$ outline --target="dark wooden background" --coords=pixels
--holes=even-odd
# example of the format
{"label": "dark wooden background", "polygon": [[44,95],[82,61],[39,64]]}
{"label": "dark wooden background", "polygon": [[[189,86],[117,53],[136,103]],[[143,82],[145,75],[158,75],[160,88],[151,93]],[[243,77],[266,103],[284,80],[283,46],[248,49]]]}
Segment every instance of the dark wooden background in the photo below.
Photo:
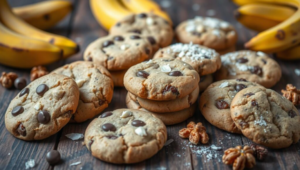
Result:
{"label": "dark wooden background", "polygon": [[[7,90],[0,86],[0,169],[25,169],[25,163],[30,159],[34,159],[37,164],[34,169],[137,169],[210,169],[231,169],[231,167],[223,164],[221,160],[223,153],[225,149],[239,145],[251,144],[251,141],[241,135],[236,135],[225,132],[216,128],[208,123],[201,115],[197,108],[195,116],[184,122],[173,126],[168,126],[168,139],[175,140],[170,145],[166,146],[150,159],[133,165],[115,165],[101,161],[91,156],[90,152],[82,144],[82,140],[76,141],[72,141],[64,136],[69,133],[84,133],[86,128],[90,121],[80,124],[69,124],[62,129],[59,133],[41,141],[26,142],[15,138],[6,130],[4,120],[4,115],[8,105],[11,100],[19,91],[14,89]],[[72,0],[74,4],[74,10],[66,19],[54,28],[48,31],[68,37],[79,43],[81,47],[80,53],[64,61],[63,60],[46,67],[51,71],[56,68],[65,64],[78,60],[82,60],[82,53],[89,43],[101,36],[105,36],[107,32],[101,28],[94,18],[91,12],[88,0]],[[209,10],[214,10],[215,14],[214,17],[223,19],[233,24],[236,28],[239,35],[239,39],[237,45],[237,49],[243,49],[243,43],[250,39],[255,33],[245,28],[236,21],[233,16],[233,11],[238,7],[228,0],[167,0],[172,3],[166,10],[171,16],[175,26],[180,22],[198,15],[203,16],[207,16]],[[275,150],[269,150],[269,156],[264,162],[258,162],[254,169],[264,169],[268,170],[285,169],[300,169],[300,144],[298,143],[285,149]],[[207,129],[210,139],[209,144],[205,146],[201,145],[195,146],[189,145],[187,140],[181,139],[178,135],[178,131],[185,126],[190,120],[203,122]],[[281,66],[283,74],[280,82],[272,88],[278,92],[285,87],[286,83],[291,83],[300,88],[299,76],[295,74],[294,70],[300,67],[300,61],[294,61],[290,62],[277,60]],[[126,92],[125,88],[115,88],[112,102],[106,110],[112,110],[126,107],[125,102],[125,98]],[[62,163],[53,167],[49,166],[45,159],[46,153],[53,149],[57,149],[61,153],[63,161]],[[15,69],[0,65],[0,72],[5,71],[7,72],[12,71],[27,78],[28,82],[30,70],[25,70]],[[38,0],[9,0],[10,4],[15,7],[38,2]],[[207,154],[201,152],[212,144],[223,147],[221,151],[209,150]],[[81,161],[80,165],[69,167],[70,163]],[[208,159],[209,153],[213,153],[213,159]],[[192,8],[196,3],[200,9]]]}

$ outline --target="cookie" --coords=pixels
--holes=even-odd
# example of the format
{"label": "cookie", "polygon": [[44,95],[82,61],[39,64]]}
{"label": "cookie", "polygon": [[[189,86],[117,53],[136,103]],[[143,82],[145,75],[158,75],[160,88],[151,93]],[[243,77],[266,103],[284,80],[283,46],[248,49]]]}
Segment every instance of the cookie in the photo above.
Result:
{"label": "cookie", "polygon": [[231,105],[231,116],[236,125],[242,132],[245,136],[254,142],[264,146],[276,149],[284,148],[289,146],[294,143],[298,142],[300,138],[300,116],[298,111],[296,107],[288,100],[276,92],[272,90],[261,87],[250,87],[240,91],[233,99]]}
{"label": "cookie", "polygon": [[221,67],[221,60],[219,55],[215,50],[202,46],[195,44],[190,43],[188,44],[177,43],[165,48],[161,49],[155,54],[154,59],[159,58],[172,58],[180,60],[189,64],[201,75],[205,75],[213,73]]}
{"label": "cookie", "polygon": [[140,162],[153,156],[163,147],[167,139],[167,131],[165,126],[161,120],[144,111],[131,109],[120,109],[109,112],[106,112],[97,118],[94,119],[88,126],[85,132],[84,143],[93,156],[107,162],[119,164],[127,164]]}
{"label": "cookie", "polygon": [[124,77],[124,83],[125,87],[128,91],[141,98],[153,100],[172,100],[185,97],[198,87],[198,84],[200,79],[198,73],[190,65],[179,60],[173,59],[157,59],[155,60],[150,60],[146,62],[141,63],[131,67],[126,73]]}
{"label": "cookie", "polygon": [[79,95],[79,90],[73,79],[65,76],[53,73],[53,74],[46,75],[32,82],[23,89],[10,103],[5,114],[5,125],[8,131],[17,138],[24,140],[42,140],[56,133],[67,124],[75,112],[78,105]]}
{"label": "cookie", "polygon": [[111,76],[114,83],[114,86],[117,87],[124,87],[124,81],[123,83],[124,76],[127,71],[128,70],[122,70],[118,71],[110,71]]}
{"label": "cookie", "polygon": [[152,13],[142,13],[138,14],[132,14],[127,16],[122,19],[115,25],[109,30],[110,34],[115,35],[121,35],[125,33],[132,32],[140,34],[142,36],[146,37],[152,45],[155,50],[159,49],[157,48],[165,47],[171,44],[174,35],[172,27],[166,20]]}
{"label": "cookie", "polygon": [[231,79],[235,79],[242,78],[262,85],[266,87],[271,87],[275,85],[280,79],[282,74],[281,69],[277,62],[262,52],[257,52],[245,50],[243,51],[239,51],[231,53],[221,56],[222,65],[221,69],[216,72],[215,76],[216,80]]}
{"label": "cookie", "polygon": [[195,112],[196,104],[191,105],[190,107],[179,111],[173,112],[159,113],[151,112],[143,108],[135,101],[131,99],[129,94],[127,94],[126,99],[126,104],[128,108],[133,109],[138,109],[144,111],[146,111],[150,113],[154,116],[158,118],[166,125],[172,125],[180,123],[193,116],[194,112]]}
{"label": "cookie", "polygon": [[103,66],[109,70],[122,70],[127,69],[133,65],[134,65],[150,58],[153,52],[151,44],[146,38],[144,38],[137,34],[133,33],[127,33],[125,34],[109,35],[105,37],[101,37],[90,44],[87,48],[84,53],[84,60],[89,61],[93,61],[95,64]]}
{"label": "cookie", "polygon": [[53,71],[55,73],[64,75],[74,79],[78,86],[79,87],[80,95],[78,107],[75,113],[72,118],[72,122],[83,122],[94,117],[102,112],[106,108],[111,101],[113,96],[113,89],[114,87],[112,79],[109,73],[103,66],[94,64],[94,63],[86,61],[77,61],[66,65],[59,68]]}
{"label": "cookie", "polygon": [[225,80],[216,82],[210,85],[202,94],[199,101],[199,107],[202,114],[208,122],[217,127],[223,130],[233,133],[242,133],[236,126],[233,121],[231,117],[230,106],[233,98],[240,90],[254,86],[256,87],[261,86],[257,84],[252,82],[248,82],[242,79],[236,80]]}
{"label": "cookie", "polygon": [[199,89],[200,91],[204,91],[213,81],[213,77],[210,73],[209,75],[201,76],[199,84]]}
{"label": "cookie", "polygon": [[234,46],[237,40],[237,34],[235,30],[232,25],[225,21],[220,20],[215,18],[205,17],[200,17],[198,16],[193,19],[192,19],[185,21],[178,25],[175,31],[176,37],[179,42],[184,43],[188,43],[192,42],[196,44],[202,45],[216,50],[224,50],[229,48],[230,47]]}
{"label": "cookie", "polygon": [[128,93],[128,94],[132,100],[136,101],[142,107],[151,112],[163,113],[170,112],[174,112],[182,110],[188,108],[193,104],[195,103],[198,97],[199,93],[199,87],[197,87],[192,93],[183,98],[181,98],[173,100],[165,101],[159,101],[151,100],[140,98],[136,96],[129,92]]}

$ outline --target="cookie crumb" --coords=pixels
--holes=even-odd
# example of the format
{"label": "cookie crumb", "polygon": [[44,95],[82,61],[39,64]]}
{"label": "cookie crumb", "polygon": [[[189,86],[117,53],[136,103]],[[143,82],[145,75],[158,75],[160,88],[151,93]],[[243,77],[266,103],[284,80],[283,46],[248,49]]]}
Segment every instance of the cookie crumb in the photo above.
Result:
{"label": "cookie crumb", "polygon": [[84,135],[80,133],[69,133],[71,134],[66,134],[65,136],[70,139],[72,140],[76,140],[83,139]]}
{"label": "cookie crumb", "polygon": [[209,10],[207,10],[206,15],[209,16],[214,16],[216,13],[216,11],[211,9]]}
{"label": "cookie crumb", "polygon": [[169,145],[170,144],[174,141],[173,139],[169,139],[169,141],[168,139],[164,145],[165,146]]}
{"label": "cookie crumb", "polygon": [[76,166],[82,163],[80,162],[82,161],[79,161],[77,162],[72,163],[68,166]]}
{"label": "cookie crumb", "polygon": [[300,76],[300,69],[295,69],[295,74],[298,76]]}
{"label": "cookie crumb", "polygon": [[35,160],[33,159],[28,160],[30,161],[25,162],[25,169],[29,169],[34,168],[36,164],[35,165]]}

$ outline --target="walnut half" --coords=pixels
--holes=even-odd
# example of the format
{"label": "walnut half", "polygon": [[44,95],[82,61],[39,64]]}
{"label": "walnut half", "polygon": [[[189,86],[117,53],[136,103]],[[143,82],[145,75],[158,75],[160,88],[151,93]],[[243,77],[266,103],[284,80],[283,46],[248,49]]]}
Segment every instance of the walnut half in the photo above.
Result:
{"label": "walnut half", "polygon": [[187,126],[187,128],[184,128],[179,131],[179,136],[183,138],[189,138],[190,142],[196,145],[197,144],[198,144],[200,140],[202,144],[204,144],[208,143],[209,139],[208,134],[206,132],[206,128],[200,122],[196,124],[192,120]]}

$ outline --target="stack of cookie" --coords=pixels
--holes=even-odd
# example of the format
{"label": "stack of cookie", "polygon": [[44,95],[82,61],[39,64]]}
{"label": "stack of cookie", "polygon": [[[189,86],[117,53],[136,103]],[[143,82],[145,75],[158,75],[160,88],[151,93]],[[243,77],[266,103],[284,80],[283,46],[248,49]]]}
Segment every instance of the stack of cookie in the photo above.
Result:
{"label": "stack of cookie", "polygon": [[138,64],[130,68],[126,73],[124,79],[124,83],[125,87],[128,91],[126,101],[128,108],[137,109],[142,109],[148,111],[163,121],[167,125],[175,124],[183,121],[193,115],[195,107],[194,103],[197,99],[199,91],[199,74],[188,64],[179,60],[168,58],[170,59],[166,59],[156,59]]}
{"label": "stack of cookie", "polygon": [[238,79],[234,80],[225,80],[213,83],[203,93],[200,98],[200,102],[199,107],[204,117],[213,125],[223,130],[233,133],[241,133],[254,142],[267,147],[278,149],[288,147],[293,143],[297,143],[300,138],[300,116],[298,110],[291,102],[274,91],[252,82],[249,82],[244,79]]}
{"label": "stack of cookie", "polygon": [[223,54],[230,52],[235,51],[235,44],[237,40],[237,34],[233,26],[227,22],[215,18],[205,17],[200,17],[198,16],[193,19],[188,20],[183,22],[177,26],[176,31],[176,37],[179,42],[184,43],[188,43],[193,42],[191,43],[202,45],[216,50],[218,53]]}
{"label": "stack of cookie", "polygon": [[156,15],[151,13],[148,14],[144,13],[139,14],[133,14],[126,17],[119,21],[116,25],[112,27],[110,31],[110,35],[98,39],[90,44],[85,51],[84,56],[84,60],[89,61],[93,61],[97,65],[101,65],[110,71],[114,82],[114,86],[124,86],[123,81],[124,75],[128,68],[132,66],[145,60],[152,58],[154,53],[161,47],[167,46],[172,43],[173,35],[173,31],[171,25],[166,21],[162,18]]}
{"label": "stack of cookie", "polygon": [[189,64],[197,71],[200,77],[200,81],[199,86],[201,91],[205,90],[207,86],[213,82],[213,78],[212,74],[218,70],[221,66],[221,60],[219,55],[215,50],[196,44],[191,44],[193,43],[187,44],[177,43],[159,50],[156,54],[155,53],[154,59],[159,58],[171,58],[175,59],[180,60]]}

